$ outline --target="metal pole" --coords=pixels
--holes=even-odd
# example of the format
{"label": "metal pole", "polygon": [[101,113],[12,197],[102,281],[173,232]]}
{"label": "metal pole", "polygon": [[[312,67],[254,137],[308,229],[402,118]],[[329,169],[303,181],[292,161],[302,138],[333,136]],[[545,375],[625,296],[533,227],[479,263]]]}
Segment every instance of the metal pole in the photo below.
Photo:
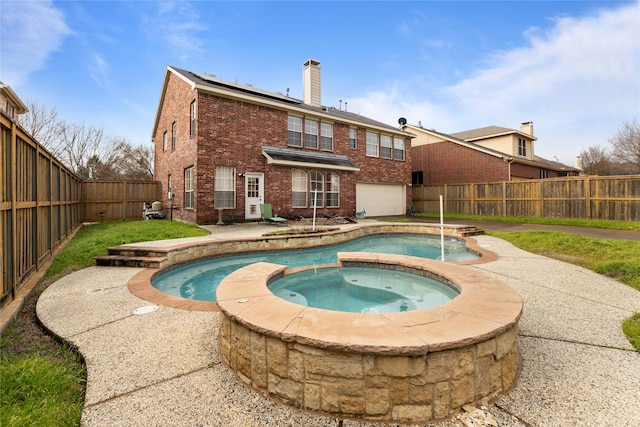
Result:
{"label": "metal pole", "polygon": [[443,209],[443,195],[440,195],[440,223],[441,245],[441,259],[444,263],[445,260],[444,241],[444,230]]}
{"label": "metal pole", "polygon": [[316,232],[315,231],[316,216],[317,200],[317,189],[315,189],[314,192],[313,211],[313,220],[312,231]]}

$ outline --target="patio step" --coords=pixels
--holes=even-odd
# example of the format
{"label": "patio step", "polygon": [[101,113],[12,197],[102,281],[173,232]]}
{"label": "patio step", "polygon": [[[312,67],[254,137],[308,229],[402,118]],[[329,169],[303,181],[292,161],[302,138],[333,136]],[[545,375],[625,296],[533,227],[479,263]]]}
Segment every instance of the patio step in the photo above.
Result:
{"label": "patio step", "polygon": [[166,256],[138,256],[118,255],[111,254],[107,255],[99,256],[94,257],[97,266],[120,266],[146,268],[158,268],[162,267],[164,262],[168,259]]}

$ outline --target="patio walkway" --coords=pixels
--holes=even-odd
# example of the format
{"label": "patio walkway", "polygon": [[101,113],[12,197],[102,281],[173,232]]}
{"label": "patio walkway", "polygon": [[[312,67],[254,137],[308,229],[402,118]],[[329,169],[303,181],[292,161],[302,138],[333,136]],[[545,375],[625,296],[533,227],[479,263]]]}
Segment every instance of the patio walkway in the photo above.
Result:
{"label": "patio walkway", "polygon": [[[37,316],[48,329],[79,348],[87,364],[88,380],[82,426],[99,426],[336,426],[338,420],[298,411],[278,404],[248,389],[221,364],[218,352],[218,312],[189,311],[151,304],[132,295],[127,288],[128,280],[142,270],[138,268],[95,266],[73,273],[52,284],[39,298]],[[640,425],[640,354],[634,351],[620,329],[620,321],[640,310],[640,293],[632,288],[579,267],[523,251],[502,240],[487,236],[475,236],[478,243],[499,255],[497,261],[469,266],[488,272],[511,286],[522,296],[525,306],[521,320],[519,341],[522,358],[522,368],[515,389],[487,408],[501,426],[561,426]],[[265,229],[249,226],[213,227],[214,236],[248,237]],[[342,425],[352,427],[383,425],[346,419]],[[447,420],[432,425],[445,426],[462,426],[459,420]]]}

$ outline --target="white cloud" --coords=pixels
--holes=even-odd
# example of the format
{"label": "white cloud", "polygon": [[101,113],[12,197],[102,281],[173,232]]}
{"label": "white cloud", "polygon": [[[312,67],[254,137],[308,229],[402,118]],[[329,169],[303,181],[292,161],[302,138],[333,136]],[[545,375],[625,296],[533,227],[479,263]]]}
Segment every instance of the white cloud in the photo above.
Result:
{"label": "white cloud", "polygon": [[94,53],[92,56],[92,60],[93,60],[89,66],[89,71],[92,78],[98,85],[104,88],[109,82],[109,73],[110,67],[106,60],[98,53]]}
{"label": "white cloud", "polygon": [[61,11],[53,6],[51,1],[28,2],[22,1],[3,1],[0,16],[0,30],[2,66],[2,80],[15,88],[23,84],[28,78],[29,74],[45,67],[47,60],[52,52],[59,49],[64,39],[70,32]]}
{"label": "white cloud", "polygon": [[555,155],[568,164],[583,149],[591,145],[606,144],[607,139],[622,123],[637,115],[640,109],[640,8],[638,2],[617,9],[603,10],[592,16],[579,18],[557,17],[549,29],[532,28],[525,32],[527,46],[494,53],[487,61],[487,66],[478,70],[469,77],[435,93],[424,92],[430,100],[416,99],[413,94],[418,82],[402,82],[402,89],[395,87],[383,95],[377,92],[356,100],[361,113],[385,121],[394,116],[405,115],[411,124],[421,120],[426,127],[435,127],[445,132],[451,132],[491,125],[518,128],[520,122],[532,120],[536,123],[536,133],[539,139],[535,153],[549,159]]}
{"label": "white cloud", "polygon": [[188,2],[160,2],[155,15],[146,22],[147,32],[151,38],[159,38],[161,43],[166,43],[172,54],[182,60],[204,53],[203,43],[197,34],[209,28],[200,22],[200,16],[197,10]]}

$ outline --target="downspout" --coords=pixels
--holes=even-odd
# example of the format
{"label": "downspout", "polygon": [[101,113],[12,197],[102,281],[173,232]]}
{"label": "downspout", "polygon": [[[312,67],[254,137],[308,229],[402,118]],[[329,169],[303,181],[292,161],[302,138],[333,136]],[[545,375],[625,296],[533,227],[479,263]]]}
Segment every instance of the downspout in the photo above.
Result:
{"label": "downspout", "polygon": [[503,158],[506,163],[507,161],[508,167],[508,177],[507,181],[511,181],[511,165],[514,161],[514,158],[510,157],[508,158]]}

